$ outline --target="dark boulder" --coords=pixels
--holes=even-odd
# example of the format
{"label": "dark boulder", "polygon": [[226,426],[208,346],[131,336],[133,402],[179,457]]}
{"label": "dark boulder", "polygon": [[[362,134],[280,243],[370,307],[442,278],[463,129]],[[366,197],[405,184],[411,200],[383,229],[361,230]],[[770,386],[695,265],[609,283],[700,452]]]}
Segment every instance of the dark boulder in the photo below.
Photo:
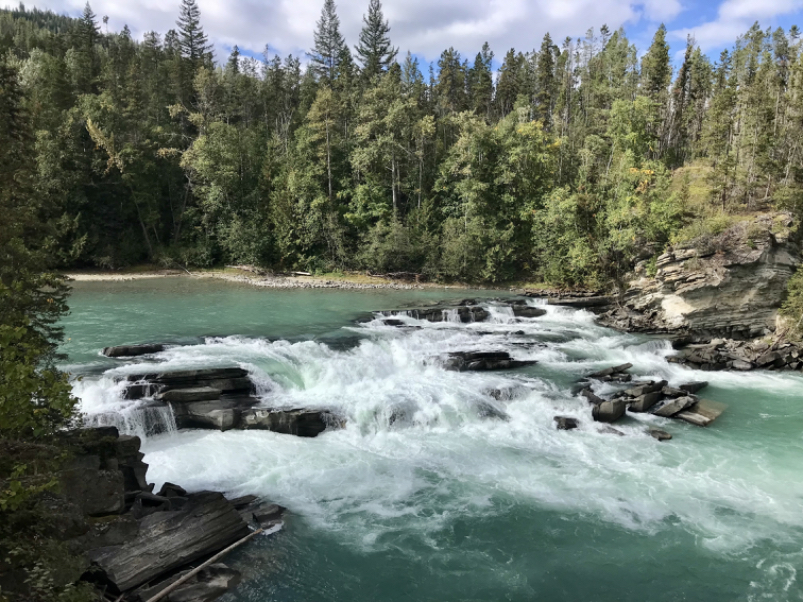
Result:
{"label": "dark boulder", "polygon": [[83,513],[89,516],[102,516],[121,513],[125,510],[124,481],[123,475],[119,469],[101,469],[101,456],[95,455],[81,456],[74,457],[60,473],[60,491],[68,499],[79,507]]}
{"label": "dark boulder", "polygon": [[541,317],[547,314],[547,310],[538,307],[522,306],[515,305],[511,307],[515,317],[524,318],[534,318]]}
{"label": "dark boulder", "polygon": [[178,485],[169,482],[165,482],[162,486],[157,494],[159,496],[167,498],[178,497],[187,497],[187,491],[183,488]]}
{"label": "dark boulder", "polygon": [[649,432],[650,436],[651,436],[659,441],[667,441],[672,439],[672,435],[665,431],[658,429],[650,429]]}
{"label": "dark boulder", "polygon": [[579,394],[586,399],[589,403],[596,404],[602,403],[605,399],[601,398],[594,393],[593,392],[590,387],[585,387]]}
{"label": "dark boulder", "polygon": [[588,375],[588,378],[593,378],[597,379],[623,373],[633,367],[632,363],[627,363],[621,365],[610,367]]}
{"label": "dark boulder", "polygon": [[595,421],[609,423],[617,421],[625,414],[627,405],[625,401],[621,400],[609,400],[596,405],[592,408],[592,416]]}
{"label": "dark boulder", "polygon": [[248,526],[231,504],[220,493],[204,492],[189,496],[187,503],[181,510],[154,513],[139,520],[139,532],[136,538],[122,545],[98,549],[89,553],[91,560],[109,584],[117,591],[129,590],[222,549],[249,534]]}
{"label": "dark boulder", "polygon": [[708,381],[699,381],[697,382],[692,382],[680,385],[678,388],[690,394],[694,394],[708,386]]}
{"label": "dark boulder", "polygon": [[501,351],[499,352],[456,352],[450,353],[448,358],[445,363],[445,367],[450,370],[463,371],[483,371],[504,370],[533,365],[538,363],[534,361],[516,360],[511,358],[508,352]]}
{"label": "dark boulder", "polygon": [[289,434],[304,437],[315,437],[326,430],[327,426],[335,422],[334,418],[330,413],[325,411],[300,409],[286,410],[252,409],[243,412],[241,418],[242,428],[248,430],[266,430],[283,434]]}
{"label": "dark boulder", "polygon": [[628,407],[629,411],[639,413],[646,412],[656,405],[663,398],[663,394],[660,392],[650,392],[637,397]]}
{"label": "dark boulder", "polygon": [[576,418],[563,416],[555,416],[553,420],[555,421],[558,430],[572,430],[578,428],[579,422]]}
{"label": "dark boulder", "polygon": [[113,358],[126,357],[132,357],[145,355],[162,352],[166,347],[162,344],[141,344],[139,345],[117,346],[107,347],[102,350],[102,354],[107,357]]}

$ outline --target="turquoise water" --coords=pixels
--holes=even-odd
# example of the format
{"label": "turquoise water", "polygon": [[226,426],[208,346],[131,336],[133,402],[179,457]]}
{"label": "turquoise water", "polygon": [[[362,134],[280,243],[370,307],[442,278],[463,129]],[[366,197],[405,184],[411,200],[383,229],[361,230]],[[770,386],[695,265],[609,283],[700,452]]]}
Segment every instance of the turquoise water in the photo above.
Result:
{"label": "turquoise water", "polygon": [[[460,291],[379,291],[263,290],[210,281],[169,279],[120,283],[80,283],[74,292],[67,330],[68,369],[83,378],[74,387],[90,420],[117,424],[144,437],[150,480],[178,482],[189,488],[261,494],[291,509],[282,532],[258,540],[230,558],[247,576],[226,601],[512,600],[803,601],[803,379],[795,375],[696,372],[665,362],[672,349],[667,343],[613,332],[595,325],[589,313],[550,307],[545,317],[521,321],[491,302],[491,321],[479,324],[429,324],[407,319],[415,329],[386,328],[380,321],[356,322],[371,311],[476,295]],[[235,364],[249,368],[267,405],[274,407],[329,407],[347,419],[346,428],[309,439],[259,432],[191,432],[151,434],[136,405],[122,401],[113,376],[138,370],[137,366],[98,356],[105,345],[148,341],[183,343],[149,359],[170,368]],[[588,405],[571,392],[578,377],[597,368],[632,361],[634,374],[678,383],[709,379],[704,396],[729,405],[723,417],[706,429],[652,416],[629,417],[615,425],[626,437],[603,433],[591,420]],[[445,372],[434,358],[448,350],[507,349],[517,358],[538,360],[538,366],[508,373],[474,374]],[[578,417],[582,426],[571,433],[555,431],[552,419],[557,414]],[[490,403],[510,416],[509,422],[482,418],[481,407]],[[651,425],[670,431],[675,439],[660,444],[645,433]],[[493,388],[510,391],[510,399],[496,402],[487,392]],[[543,342],[538,348],[515,344]]]}

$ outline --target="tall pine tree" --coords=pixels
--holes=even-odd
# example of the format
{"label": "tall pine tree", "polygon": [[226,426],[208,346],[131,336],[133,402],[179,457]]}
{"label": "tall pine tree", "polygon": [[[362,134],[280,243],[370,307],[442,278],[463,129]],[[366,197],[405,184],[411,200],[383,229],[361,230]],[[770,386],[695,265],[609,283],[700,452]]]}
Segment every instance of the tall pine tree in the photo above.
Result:
{"label": "tall pine tree", "polygon": [[398,50],[391,45],[389,36],[390,26],[384,18],[380,0],[370,0],[368,12],[363,18],[363,27],[359,37],[359,43],[356,49],[365,78],[369,80],[379,75],[393,63],[397,54]]}
{"label": "tall pine tree", "polygon": [[336,10],[336,3],[332,0],[325,0],[320,19],[317,23],[314,35],[314,48],[308,53],[311,59],[312,67],[318,76],[330,84],[335,79],[346,45],[343,37],[340,32],[340,22]]}

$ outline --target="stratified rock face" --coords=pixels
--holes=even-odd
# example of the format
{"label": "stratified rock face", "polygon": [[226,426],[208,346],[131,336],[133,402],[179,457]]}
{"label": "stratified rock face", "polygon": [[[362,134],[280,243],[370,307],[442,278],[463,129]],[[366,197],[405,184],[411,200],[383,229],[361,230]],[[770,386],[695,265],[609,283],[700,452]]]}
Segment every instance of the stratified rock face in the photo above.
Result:
{"label": "stratified rock face", "polygon": [[99,549],[89,553],[93,562],[121,592],[143,584],[158,576],[219,550],[247,535],[249,531],[247,524],[236,510],[220,493],[206,492],[191,495],[183,508],[178,511],[158,512],[142,519],[139,524],[139,533],[136,538],[122,545]]}
{"label": "stratified rock face", "polygon": [[646,276],[644,264],[637,267],[638,278],[631,283],[621,302],[621,306],[603,315],[602,322],[624,330],[685,334],[698,341],[719,337],[744,340],[766,335],[774,331],[777,313],[786,293],[788,280],[802,261],[799,242],[789,236],[793,218],[787,214],[773,214],[735,225],[718,236],[671,249],[657,259],[657,272],[654,278]]}

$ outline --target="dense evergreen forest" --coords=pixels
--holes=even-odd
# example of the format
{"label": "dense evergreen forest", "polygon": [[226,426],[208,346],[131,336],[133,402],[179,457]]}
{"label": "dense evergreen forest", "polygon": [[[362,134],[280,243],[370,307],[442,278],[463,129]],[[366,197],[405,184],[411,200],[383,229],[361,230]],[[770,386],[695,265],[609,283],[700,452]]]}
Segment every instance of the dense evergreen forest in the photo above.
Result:
{"label": "dense evergreen forest", "polygon": [[714,61],[689,40],[680,66],[674,70],[663,25],[643,55],[620,30],[589,31],[583,39],[556,42],[547,33],[533,51],[506,50],[498,70],[487,43],[472,59],[449,47],[428,69],[393,46],[379,0],[370,0],[357,44],[352,47],[342,37],[334,0],[325,0],[308,56],[279,58],[266,48],[264,61],[241,56],[236,46],[228,58],[213,56],[195,0],[181,0],[176,29],[134,40],[129,30],[104,32],[88,4],[79,20],[24,7],[0,12],[0,53],[5,81],[20,92],[20,118],[31,135],[20,161],[30,161],[30,186],[40,221],[48,223],[48,247],[59,265],[117,268],[140,262],[188,266],[248,263],[279,270],[405,272],[432,279],[496,282],[527,279],[562,284],[597,284],[619,278],[638,260],[656,256],[671,242],[719,232],[745,212],[778,208],[800,210],[803,181],[803,59],[798,29],[767,31],[756,24]]}

